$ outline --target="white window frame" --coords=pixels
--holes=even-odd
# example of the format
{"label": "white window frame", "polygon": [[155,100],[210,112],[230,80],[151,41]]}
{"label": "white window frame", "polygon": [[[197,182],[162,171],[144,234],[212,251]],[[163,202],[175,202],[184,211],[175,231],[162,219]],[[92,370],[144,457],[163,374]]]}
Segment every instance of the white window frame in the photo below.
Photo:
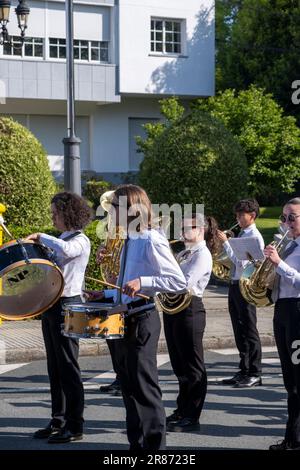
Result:
{"label": "white window frame", "polygon": [[[150,51],[149,55],[169,56],[173,56],[177,57],[184,56],[186,47],[185,32],[186,26],[185,28],[186,22],[184,19],[172,18],[150,17]],[[180,44],[180,52],[172,52],[166,51],[166,43],[167,45],[166,36],[167,33],[166,28],[166,22],[177,23],[180,25],[180,42],[176,43],[171,41],[171,44]],[[161,41],[156,41],[155,33],[160,31],[152,28],[152,21],[158,21],[162,22],[162,42],[161,40],[162,47],[162,51],[152,50],[152,44],[156,44]],[[154,33],[154,37],[152,40],[152,33]]]}
{"label": "white window frame", "polygon": [[[28,60],[44,60],[45,56],[45,39],[41,37],[25,37],[25,41],[24,42],[18,50],[20,50],[20,54],[5,54],[4,51],[4,44],[2,47],[2,56],[3,58],[12,59],[20,58]],[[33,53],[35,49],[35,45],[42,45],[42,47],[43,51],[41,56],[29,55],[25,55],[25,48],[26,42],[28,45],[29,40],[33,40],[32,45],[33,49]],[[12,45],[13,44],[21,44],[21,42],[19,36],[11,36]],[[13,53],[13,47],[10,46],[12,51]],[[42,40],[40,41],[38,43],[38,40]]]}

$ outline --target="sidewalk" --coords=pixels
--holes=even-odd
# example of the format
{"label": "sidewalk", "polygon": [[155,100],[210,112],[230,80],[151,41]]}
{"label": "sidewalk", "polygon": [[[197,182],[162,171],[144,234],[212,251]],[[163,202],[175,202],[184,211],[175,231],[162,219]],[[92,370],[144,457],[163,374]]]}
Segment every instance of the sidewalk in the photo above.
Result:
{"label": "sidewalk", "polygon": [[[28,320],[26,321],[4,321],[0,327],[0,364],[29,362],[34,360],[45,359],[45,352],[41,329],[41,321],[37,320]],[[214,349],[235,347],[235,345],[231,323],[227,307],[227,287],[210,285],[205,291],[204,302],[207,314],[207,321],[204,339],[204,349]],[[258,327],[261,339],[262,345],[267,346],[274,345],[273,328],[272,320],[273,316],[273,307],[264,308],[258,309]],[[80,339],[80,356],[104,355],[109,353],[105,340],[87,339]],[[159,352],[167,352],[166,344],[164,334],[162,329],[159,345]]]}

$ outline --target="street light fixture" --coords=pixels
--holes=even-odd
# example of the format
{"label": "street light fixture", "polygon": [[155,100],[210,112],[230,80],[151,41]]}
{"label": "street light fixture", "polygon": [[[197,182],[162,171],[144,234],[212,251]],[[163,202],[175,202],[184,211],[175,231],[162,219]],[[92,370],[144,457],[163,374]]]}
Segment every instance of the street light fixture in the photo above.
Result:
{"label": "street light fixture", "polygon": [[[6,43],[11,43],[7,28],[7,24],[9,21],[9,17],[11,4],[11,0],[0,0],[0,25],[1,29],[0,36],[0,44],[2,45]],[[25,38],[25,31],[27,27],[28,18],[30,11],[30,9],[24,0],[19,0],[19,3],[15,11],[18,21],[18,26],[21,31],[21,35],[20,39],[22,45]]]}

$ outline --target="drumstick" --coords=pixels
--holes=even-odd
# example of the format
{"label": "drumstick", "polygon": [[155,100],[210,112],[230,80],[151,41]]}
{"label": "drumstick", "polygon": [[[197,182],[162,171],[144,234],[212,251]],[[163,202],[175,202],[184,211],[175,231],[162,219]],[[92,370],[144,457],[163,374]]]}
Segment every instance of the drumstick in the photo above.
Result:
{"label": "drumstick", "polygon": [[0,216],[0,225],[4,230],[8,236],[12,239],[14,239],[14,238],[5,225],[4,220],[2,216]]}
{"label": "drumstick", "polygon": [[[109,286],[110,287],[115,288],[119,290],[121,290],[121,287],[108,282],[99,280],[95,278],[89,276],[85,276],[85,279],[97,282],[98,283]],[[135,296],[148,300],[150,299],[150,297],[143,294],[135,294]]]}

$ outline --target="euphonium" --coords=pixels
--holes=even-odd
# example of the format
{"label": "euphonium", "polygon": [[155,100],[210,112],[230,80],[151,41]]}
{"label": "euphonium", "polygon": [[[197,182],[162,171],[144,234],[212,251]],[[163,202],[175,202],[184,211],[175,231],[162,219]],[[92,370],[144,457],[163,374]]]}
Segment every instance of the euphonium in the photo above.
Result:
{"label": "euphonium", "polygon": [[[213,254],[213,262],[212,273],[215,278],[226,281],[230,281],[230,272],[233,264],[226,253],[223,247],[220,252]],[[234,237],[233,229],[238,226],[238,222],[229,229],[224,231],[228,239]]]}
{"label": "euphonium", "polygon": [[[272,305],[271,295],[276,273],[275,268],[269,258],[266,258],[262,261],[251,261],[246,267],[243,272],[239,282],[240,291],[246,301],[258,307],[266,307]],[[279,241],[270,243],[277,249],[279,254],[282,252],[286,244],[289,240],[286,239],[289,230],[286,230]]]}

